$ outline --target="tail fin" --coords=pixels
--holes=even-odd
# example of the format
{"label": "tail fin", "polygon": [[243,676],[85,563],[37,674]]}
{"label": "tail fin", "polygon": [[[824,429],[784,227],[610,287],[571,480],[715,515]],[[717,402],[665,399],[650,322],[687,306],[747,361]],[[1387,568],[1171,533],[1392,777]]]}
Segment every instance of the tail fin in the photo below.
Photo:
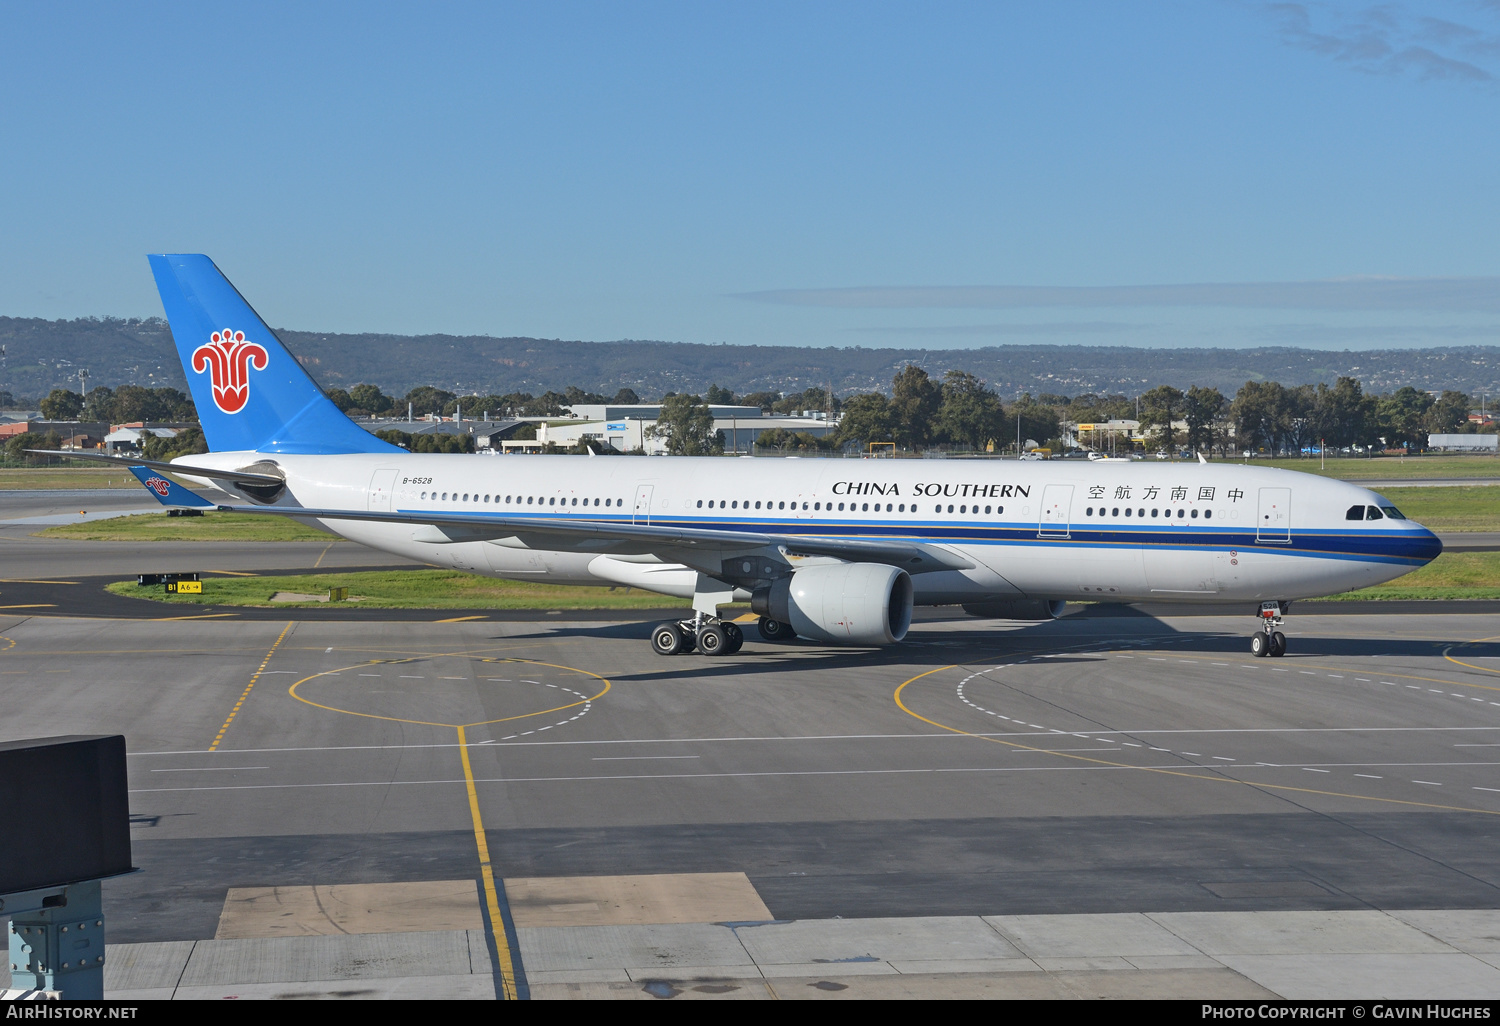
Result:
{"label": "tail fin", "polygon": [[212,451],[252,450],[269,453],[347,453],[400,451],[351,422],[329,399],[206,255],[150,255],[149,260],[206,439]]}

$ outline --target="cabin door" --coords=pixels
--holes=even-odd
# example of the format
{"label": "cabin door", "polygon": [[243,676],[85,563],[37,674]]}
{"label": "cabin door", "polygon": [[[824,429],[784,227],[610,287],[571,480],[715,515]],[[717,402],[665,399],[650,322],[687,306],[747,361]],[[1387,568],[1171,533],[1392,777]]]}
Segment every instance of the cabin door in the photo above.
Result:
{"label": "cabin door", "polygon": [[1290,529],[1290,488],[1260,488],[1257,527],[1257,543],[1268,544],[1287,544],[1291,542]]}
{"label": "cabin door", "polygon": [[370,482],[367,495],[369,511],[388,512],[392,509],[392,494],[398,470],[394,469],[378,469],[374,473]]}
{"label": "cabin door", "polygon": [[1073,486],[1062,484],[1049,484],[1045,486],[1042,498],[1039,523],[1039,537],[1068,538],[1070,530],[1070,515]]}
{"label": "cabin door", "polygon": [[638,485],[632,515],[632,524],[649,524],[653,485]]}

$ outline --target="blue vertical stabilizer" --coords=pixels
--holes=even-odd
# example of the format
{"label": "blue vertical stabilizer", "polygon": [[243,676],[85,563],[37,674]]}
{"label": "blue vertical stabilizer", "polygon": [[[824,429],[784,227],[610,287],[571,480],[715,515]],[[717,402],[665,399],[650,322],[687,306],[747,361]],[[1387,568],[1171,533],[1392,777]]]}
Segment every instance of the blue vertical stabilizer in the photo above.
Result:
{"label": "blue vertical stabilizer", "polygon": [[402,452],[354,424],[332,403],[211,260],[202,254],[150,255],[149,260],[207,442],[213,451],[254,450],[269,453],[353,453]]}

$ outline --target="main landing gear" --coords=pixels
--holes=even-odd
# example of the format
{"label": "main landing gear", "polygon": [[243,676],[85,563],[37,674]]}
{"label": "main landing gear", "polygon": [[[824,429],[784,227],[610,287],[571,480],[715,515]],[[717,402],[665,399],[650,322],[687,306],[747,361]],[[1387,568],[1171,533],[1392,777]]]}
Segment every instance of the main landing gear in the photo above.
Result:
{"label": "main landing gear", "polygon": [[745,641],[742,629],[733,622],[700,615],[695,618],[661,623],[654,628],[651,637],[652,648],[660,655],[668,656],[696,650],[706,656],[731,655],[739,651]]}
{"label": "main landing gear", "polygon": [[1286,637],[1278,628],[1283,625],[1283,616],[1287,610],[1288,603],[1278,601],[1262,602],[1259,612],[1263,626],[1251,637],[1251,653],[1256,657],[1280,657],[1285,654],[1287,647]]}

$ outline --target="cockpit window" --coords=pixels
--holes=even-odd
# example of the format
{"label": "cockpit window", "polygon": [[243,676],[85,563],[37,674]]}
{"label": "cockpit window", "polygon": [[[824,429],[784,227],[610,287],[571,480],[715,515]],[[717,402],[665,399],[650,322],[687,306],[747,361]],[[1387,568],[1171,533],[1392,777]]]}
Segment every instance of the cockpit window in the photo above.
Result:
{"label": "cockpit window", "polygon": [[1392,506],[1383,506],[1379,507],[1389,519],[1402,520],[1407,519],[1398,509]]}
{"label": "cockpit window", "polygon": [[1364,519],[1364,507],[1362,504],[1350,507],[1346,513],[1346,520],[1353,521],[1360,521]]}
{"label": "cockpit window", "polygon": [[1383,515],[1378,507],[1372,506],[1366,508],[1366,519],[1371,521],[1376,520],[1383,519]]}

